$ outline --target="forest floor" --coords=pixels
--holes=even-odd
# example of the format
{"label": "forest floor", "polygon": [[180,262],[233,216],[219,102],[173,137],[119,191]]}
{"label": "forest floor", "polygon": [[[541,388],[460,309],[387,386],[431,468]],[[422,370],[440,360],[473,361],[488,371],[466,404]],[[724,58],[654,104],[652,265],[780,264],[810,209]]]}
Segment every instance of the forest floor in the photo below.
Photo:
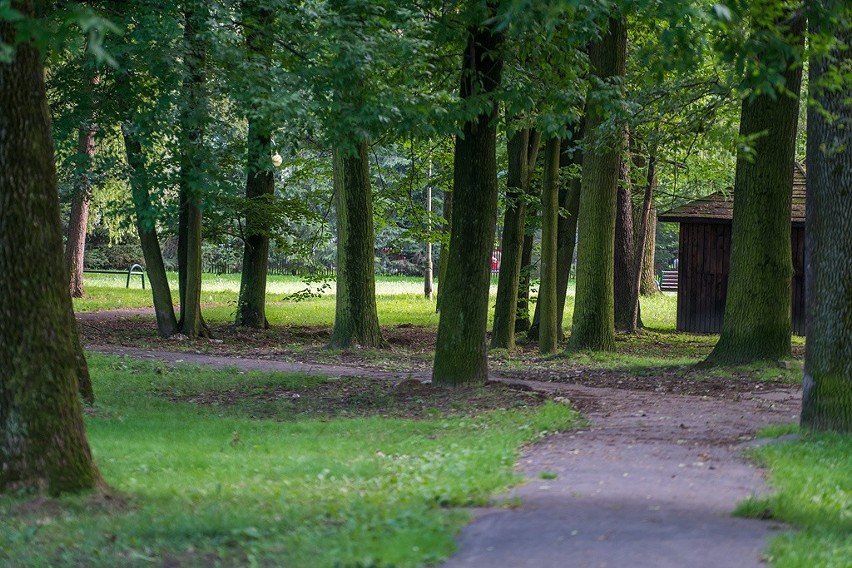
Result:
{"label": "forest floor", "polygon": [[[737,502],[767,492],[761,472],[740,457],[744,448],[756,443],[755,434],[767,425],[797,421],[801,390],[785,379],[784,372],[768,378],[751,371],[729,372],[695,371],[686,361],[701,357],[710,343],[699,336],[692,340],[678,339],[675,344],[650,334],[634,346],[629,338],[620,338],[620,351],[653,356],[642,360],[541,358],[532,347],[491,355],[492,380],[519,385],[532,396],[569,400],[589,421],[588,427],[550,436],[526,449],[517,468],[529,480],[487,508],[475,511],[475,520],[460,535],[459,550],[446,566],[580,566],[761,566],[768,537],[782,527],[777,523],[732,517]],[[215,339],[196,342],[156,337],[150,310],[124,310],[78,314],[82,339],[90,350],[171,363],[188,363],[247,370],[311,372],[341,377],[364,377],[407,386],[408,397],[394,390],[400,412],[417,413],[417,400],[437,389],[405,380],[429,381],[435,329],[402,325],[383,329],[389,349],[332,351],[323,350],[329,328],[289,326],[260,331],[241,331],[225,325],[212,327]],[[495,399],[504,402],[522,391],[499,391]],[[224,402],[196,400],[200,404]]]}

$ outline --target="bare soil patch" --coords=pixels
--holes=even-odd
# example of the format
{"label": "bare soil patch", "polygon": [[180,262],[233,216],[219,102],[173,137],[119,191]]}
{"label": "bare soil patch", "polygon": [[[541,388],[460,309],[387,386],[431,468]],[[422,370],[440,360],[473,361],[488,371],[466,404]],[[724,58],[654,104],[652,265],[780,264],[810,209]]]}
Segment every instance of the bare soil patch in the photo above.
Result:
{"label": "bare soil patch", "polygon": [[[164,339],[157,336],[154,320],[150,315],[135,311],[129,314],[120,312],[91,312],[77,316],[84,343],[102,346],[125,347],[255,359],[261,361],[299,362],[323,365],[341,365],[368,375],[373,371],[415,375],[429,374],[437,335],[434,328],[410,325],[386,326],[381,329],[389,347],[381,350],[369,349],[326,350],[331,329],[321,326],[274,326],[265,330],[239,328],[229,325],[212,325],[213,340],[188,341],[182,336]],[[789,387],[789,381],[760,377],[750,370],[697,369],[690,365],[672,363],[653,366],[610,365],[606,368],[593,362],[580,362],[564,357],[540,357],[535,344],[521,344],[515,352],[491,354],[491,367],[493,376],[558,384],[571,384],[662,393],[736,399],[747,393],[758,391],[768,392]],[[618,341],[619,354],[667,358],[702,357],[710,351],[714,337],[673,335],[669,343],[665,334],[650,332],[645,335],[619,335]],[[793,356],[801,357],[798,348]]]}
{"label": "bare soil patch", "polygon": [[416,419],[463,416],[474,416],[488,410],[534,407],[541,405],[550,397],[525,385],[490,382],[483,386],[457,389],[442,388],[414,379],[407,379],[397,382],[365,377],[345,377],[320,382],[307,388],[291,389],[268,385],[256,387],[209,391],[184,395],[167,390],[158,394],[170,400],[205,406],[237,409],[253,418],[284,420],[303,418],[361,417],[376,416]]}

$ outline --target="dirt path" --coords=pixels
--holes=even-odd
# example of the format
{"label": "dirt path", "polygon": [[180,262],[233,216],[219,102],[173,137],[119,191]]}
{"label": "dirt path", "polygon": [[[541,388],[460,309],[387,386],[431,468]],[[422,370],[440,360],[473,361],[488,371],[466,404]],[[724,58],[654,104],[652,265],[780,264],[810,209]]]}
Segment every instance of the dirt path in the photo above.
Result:
{"label": "dirt path", "polygon": [[[465,529],[459,539],[459,552],[444,565],[448,568],[473,567],[684,567],[761,567],[761,553],[777,524],[731,517],[731,513],[739,500],[766,491],[760,472],[738,457],[757,429],[769,424],[796,420],[801,396],[796,387],[740,394],[722,399],[493,377],[508,382],[519,382],[568,398],[589,417],[591,427],[552,436],[526,450],[518,467],[530,481],[512,491],[505,499],[521,505],[513,508],[497,507],[475,511],[476,520]],[[362,376],[392,380],[410,378],[429,380],[428,372],[392,372],[346,366],[148,350],[128,347],[89,345],[90,350],[148,359],[254,370],[321,373],[337,376]]]}

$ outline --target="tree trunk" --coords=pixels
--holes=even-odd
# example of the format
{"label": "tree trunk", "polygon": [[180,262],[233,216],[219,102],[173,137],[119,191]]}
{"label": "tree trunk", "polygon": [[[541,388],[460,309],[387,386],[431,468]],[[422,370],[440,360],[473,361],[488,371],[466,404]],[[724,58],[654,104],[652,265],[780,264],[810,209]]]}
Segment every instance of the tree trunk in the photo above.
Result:
{"label": "tree trunk", "polygon": [[443,195],[443,200],[442,213],[445,219],[444,233],[440,249],[439,271],[438,278],[438,288],[436,302],[436,313],[439,313],[441,307],[443,286],[446,281],[446,274],[449,256],[449,243],[452,225],[452,200],[453,196],[452,192],[444,190]]}
{"label": "tree trunk", "polygon": [[152,205],[148,188],[146,164],[140,141],[136,138],[133,124],[125,123],[122,128],[128,165],[131,171],[129,181],[131,188],[134,206],[136,225],[144,258],[156,316],[158,332],[161,337],[170,337],[178,331],[171,293],[156,229],[155,220],[152,215]]}
{"label": "tree trunk", "polygon": [[648,159],[646,175],[646,182],[641,209],[640,208],[636,230],[637,240],[634,251],[634,264],[632,271],[631,296],[630,300],[633,311],[632,317],[633,331],[642,326],[640,315],[640,308],[639,299],[643,275],[643,270],[649,237],[648,230],[650,226],[651,211],[653,204],[653,191],[656,184],[656,157],[652,155]]}
{"label": "tree trunk", "polygon": [[621,163],[621,172],[617,191],[615,237],[613,286],[614,292],[614,325],[616,330],[624,332],[634,332],[636,328],[635,311],[635,302],[632,291],[634,279],[635,254],[636,250],[634,236],[633,211],[629,160],[622,158]]}
{"label": "tree trunk", "polygon": [[180,328],[182,333],[191,339],[210,336],[210,332],[203,320],[200,306],[202,275],[202,198],[206,183],[204,140],[205,127],[208,120],[208,106],[205,41],[202,36],[207,25],[207,7],[203,2],[188,2],[184,17],[184,54],[185,76],[183,82],[184,98],[181,119],[183,128],[181,150],[179,241],[178,253],[181,308]]}
{"label": "tree trunk", "polygon": [[[797,62],[788,60],[789,67],[783,74],[786,88],[795,95],[761,95],[743,100],[739,135],[745,138],[760,135],[753,143],[754,156],[738,155],[735,179],[730,262],[727,297],[720,339],[706,361],[713,364],[739,364],[763,360],[775,361],[791,357],[791,281],[792,277],[791,224],[792,180],[802,68]],[[797,16],[790,31],[801,46],[803,19]],[[773,55],[780,57],[786,55],[780,52]]]}
{"label": "tree trunk", "polygon": [[[40,54],[28,41],[16,46],[12,63],[0,63],[0,323],[0,436],[0,492],[45,491],[52,494],[90,489],[102,484],[87,442],[78,392],[85,364],[68,364],[81,354],[62,253],[62,241],[53,145]],[[0,19],[0,43],[14,46],[15,26]],[[15,2],[11,7],[31,16],[32,2]]]}
{"label": "tree trunk", "polygon": [[[246,199],[255,204],[247,208],[241,283],[235,325],[256,328],[269,328],[265,310],[269,247],[269,227],[263,214],[258,213],[264,202],[274,197],[274,174],[271,161],[272,128],[267,116],[257,116],[258,109],[254,108],[248,119]],[[274,21],[274,11],[269,7],[260,5],[257,0],[243,0],[242,5],[246,46],[250,57],[263,57],[264,67],[268,68],[273,46],[273,37],[271,31]]]}
{"label": "tree trunk", "polygon": [[[848,89],[828,89],[820,83],[828,74],[852,65],[852,53],[835,48],[831,54],[833,61],[812,54],[809,69],[809,82],[811,97],[819,106],[809,106],[807,130],[807,205],[805,230],[807,327],[801,425],[809,429],[852,433],[852,304],[852,110]],[[850,30],[835,29],[838,39],[848,46],[852,40]],[[833,119],[828,121],[823,111],[829,113]]]}
{"label": "tree trunk", "polygon": [[[465,385],[483,383],[487,380],[486,334],[492,251],[495,237],[497,208],[496,129],[497,103],[491,103],[490,108],[464,124],[463,135],[456,139],[454,162],[453,228],[451,236],[446,287],[443,294],[433,371],[433,383],[446,385]],[[503,35],[495,29],[496,22],[490,20],[486,25],[470,27],[462,66],[460,95],[464,98],[493,92],[500,85],[503,62],[501,54]]]}
{"label": "tree trunk", "polygon": [[92,186],[92,172],[95,149],[95,141],[96,127],[92,118],[89,123],[80,127],[78,131],[78,157],[80,161],[77,165],[73,185],[73,191],[66,243],[65,254],[65,262],[69,275],[69,288],[72,298],[81,298],[84,294],[84,279],[83,275],[86,237]]}
{"label": "tree trunk", "polygon": [[[560,208],[564,213],[559,216],[557,224],[557,259],[556,263],[557,277],[557,333],[559,341],[565,341],[563,326],[564,312],[571,267],[573,260],[576,241],[577,218],[579,206],[580,184],[580,179],[576,178],[565,184],[560,184],[559,197]],[[566,168],[572,165],[581,166],[582,162],[582,149],[578,146],[569,149],[569,142],[566,138],[562,142],[560,160],[560,168]],[[537,341],[540,323],[540,304],[536,303],[532,324],[527,333],[527,338],[531,341]],[[571,140],[575,145],[583,133],[583,120],[574,129]]]}
{"label": "tree trunk", "polygon": [[525,197],[529,189],[529,181],[538,151],[539,137],[535,131],[525,128],[517,131],[509,140],[507,146],[509,161],[507,187],[507,205],[505,213],[501,249],[501,256],[491,344],[491,348],[514,349],[518,302],[518,293],[520,285],[526,209]]}
{"label": "tree trunk", "polygon": [[661,292],[657,283],[654,270],[655,264],[655,257],[657,218],[657,212],[652,200],[648,220],[648,224],[645,233],[645,242],[640,291],[641,296],[652,296]]}
{"label": "tree trunk", "polygon": [[333,169],[337,223],[337,272],[335,320],[329,348],[347,348],[354,344],[366,347],[381,347],[385,345],[380,329],[377,313],[375,291],[375,260],[372,197],[369,173],[368,145],[366,139],[358,142],[356,155],[348,155],[338,148],[333,150]]}
{"label": "tree trunk", "polygon": [[[579,209],[581,182],[579,177],[571,180],[561,192],[560,203],[566,214],[565,216],[560,216],[558,226],[557,261],[557,328],[560,341],[564,340],[563,321],[568,286],[576,243],[577,229],[577,221]],[[563,148],[562,158],[565,166],[574,165],[581,166],[583,153],[579,146],[569,153],[567,147]],[[575,140],[579,139],[584,131],[582,121],[575,132]],[[566,160],[569,155],[570,159]]]}
{"label": "tree trunk", "polygon": [[[613,137],[612,149],[596,147],[600,136],[598,129],[604,119],[607,103],[601,100],[603,94],[593,92],[588,99],[586,145],[587,150],[584,154],[578,220],[578,254],[575,303],[569,349],[611,351],[615,350],[614,329],[613,284],[614,243],[616,203],[622,136]],[[594,75],[604,81],[623,76],[625,72],[626,50],[626,27],[623,20],[612,18],[608,21],[608,28],[601,40],[590,43],[589,56]]]}
{"label": "tree trunk", "polygon": [[[525,228],[522,245],[521,260],[520,262],[521,268],[519,283],[515,327],[515,333],[528,332],[531,328],[531,321],[529,309],[531,277],[534,267],[532,264],[532,254],[534,246],[534,235]],[[529,207],[526,216],[525,225],[531,224],[531,220],[537,216],[537,211]]]}
{"label": "tree trunk", "polygon": [[431,236],[432,226],[432,188],[431,184],[432,172],[431,158],[430,160],[427,175],[426,198],[426,209],[427,237],[425,249],[424,289],[424,296],[427,300],[431,300],[433,295],[433,265]]}
{"label": "tree trunk", "polygon": [[559,137],[547,140],[544,157],[544,177],[541,195],[542,213],[541,277],[536,311],[540,313],[539,337],[539,350],[543,355],[556,352],[558,338],[557,327],[557,241],[559,210],[560,144]]}

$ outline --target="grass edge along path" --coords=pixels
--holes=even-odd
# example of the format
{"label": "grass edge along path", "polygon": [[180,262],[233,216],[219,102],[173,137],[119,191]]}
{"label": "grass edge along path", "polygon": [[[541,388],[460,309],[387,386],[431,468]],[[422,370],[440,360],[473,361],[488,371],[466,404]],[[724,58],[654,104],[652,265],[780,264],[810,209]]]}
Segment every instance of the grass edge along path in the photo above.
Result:
{"label": "grass edge along path", "polygon": [[[852,436],[839,434],[802,432],[797,439],[790,441],[776,441],[748,450],[746,455],[768,471],[769,483],[776,491],[768,497],[748,499],[739,505],[736,512],[740,516],[770,518],[790,524],[794,530],[779,535],[771,541],[766,553],[768,561],[777,568],[849,568],[852,564]],[[786,428],[775,428],[766,434],[770,436],[786,435],[799,430],[793,426]]]}
{"label": "grass edge along path", "polygon": [[219,406],[172,402],[160,394],[168,388],[180,388],[186,393],[234,389],[263,389],[273,385],[295,391],[325,378],[162,364],[90,354],[91,371],[100,402],[86,422],[96,461],[119,498],[106,500],[93,496],[35,499],[19,496],[0,496],[0,564],[11,566],[144,566],[157,565],[418,566],[437,563],[454,552],[454,536],[470,516],[458,507],[482,504],[522,479],[512,470],[521,446],[549,432],[571,428],[579,423],[579,416],[564,404],[550,403],[534,408],[494,410],[479,415],[412,420],[365,416],[353,418],[320,417],[281,421],[248,419]]}

